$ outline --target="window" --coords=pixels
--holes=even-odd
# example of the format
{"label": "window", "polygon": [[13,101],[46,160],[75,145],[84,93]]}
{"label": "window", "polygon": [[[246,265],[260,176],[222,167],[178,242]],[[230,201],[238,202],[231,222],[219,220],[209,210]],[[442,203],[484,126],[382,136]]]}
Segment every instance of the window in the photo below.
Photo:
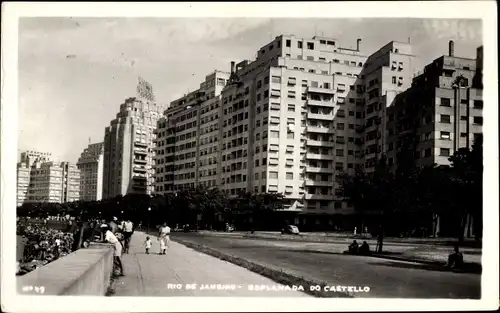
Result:
{"label": "window", "polygon": [[483,117],[479,116],[475,116],[473,120],[474,122],[474,124],[482,125],[483,123]]}
{"label": "window", "polygon": [[287,107],[288,112],[295,112],[295,105],[293,104],[288,104],[288,109]]}
{"label": "window", "polygon": [[467,133],[462,132],[460,135],[462,137],[467,137]]}
{"label": "window", "polygon": [[425,148],[424,155],[425,157],[429,157],[431,156],[431,152],[432,152],[431,148],[427,148],[426,150]]}
{"label": "window", "polygon": [[392,78],[392,84],[396,84],[397,82],[396,78],[394,75]]}
{"label": "window", "polygon": [[292,132],[288,132],[287,135],[287,139],[294,139],[294,133]]}
{"label": "window", "polygon": [[440,148],[440,156],[442,156],[449,157],[450,155],[450,149],[448,148]]}
{"label": "window", "polygon": [[297,43],[298,48],[301,49],[303,48],[303,42],[299,41]]}
{"label": "window", "polygon": [[340,130],[344,130],[344,123],[337,123],[337,129]]}
{"label": "window", "polygon": [[279,131],[271,130],[270,133],[271,136],[269,137],[274,138],[279,138]]}
{"label": "window", "polygon": [[450,115],[447,115],[441,114],[440,122],[443,123],[451,123],[451,119]]}
{"label": "window", "polygon": [[483,101],[481,100],[474,100],[474,108],[478,109],[482,109],[483,107]]}
{"label": "window", "polygon": [[441,139],[445,139],[449,140],[451,137],[451,136],[450,132],[442,131],[441,131],[440,135]]}
{"label": "window", "polygon": [[336,156],[344,156],[344,150],[342,149],[336,149]]}
{"label": "window", "polygon": [[287,39],[286,42],[286,47],[291,47],[291,40]]}
{"label": "window", "polygon": [[269,172],[269,178],[272,179],[277,179],[278,177],[278,172]]}
{"label": "window", "polygon": [[289,180],[293,180],[293,176],[294,178],[293,173],[294,172],[287,172],[286,175],[286,179]]}
{"label": "window", "polygon": [[451,106],[451,100],[448,98],[441,98],[441,106]]}
{"label": "window", "polygon": [[312,50],[314,50],[314,43],[308,42],[307,45],[307,49]]}
{"label": "window", "polygon": [[276,83],[280,84],[281,82],[281,77],[277,76],[272,76],[272,83]]}
{"label": "window", "polygon": [[307,56],[306,59],[312,61],[314,61],[314,57],[312,56]]}

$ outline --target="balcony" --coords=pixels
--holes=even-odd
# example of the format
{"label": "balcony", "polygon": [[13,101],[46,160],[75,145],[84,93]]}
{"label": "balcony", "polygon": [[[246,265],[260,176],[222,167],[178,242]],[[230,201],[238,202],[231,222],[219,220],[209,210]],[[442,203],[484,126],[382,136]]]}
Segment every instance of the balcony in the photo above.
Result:
{"label": "balcony", "polygon": [[332,121],[334,117],[334,115],[333,114],[329,114],[313,113],[309,112],[307,113],[307,117],[308,119],[323,120]]}
{"label": "balcony", "polygon": [[358,125],[357,127],[356,125],[355,131],[358,133],[360,133],[364,131],[365,130],[365,126],[363,125]]}
{"label": "balcony", "polygon": [[312,180],[308,179],[305,181],[305,185],[308,186],[315,186],[322,187],[320,186],[327,187],[334,186],[334,182],[332,181],[326,181]]}
{"label": "balcony", "polygon": [[322,141],[307,139],[306,144],[306,145],[310,146],[327,147],[333,147],[336,145],[332,142],[328,141]]}
{"label": "balcony", "polygon": [[334,133],[334,129],[328,128],[329,127],[313,126],[307,126],[306,131],[308,132],[325,134],[329,134]]}
{"label": "balcony", "polygon": [[336,92],[332,89],[323,88],[315,87],[308,87],[307,90],[308,93],[318,93],[323,94],[334,95],[335,93]]}
{"label": "balcony", "polygon": [[322,154],[312,153],[308,152],[307,154],[306,152],[306,159],[321,160],[326,160],[333,159],[333,157],[331,155],[327,154]]}
{"label": "balcony", "polygon": [[306,168],[306,172],[311,173],[324,173],[326,174],[333,173],[336,171],[332,168],[316,167],[314,167],[309,166]]}
{"label": "balcony", "polygon": [[144,167],[140,167],[134,166],[133,169],[134,171],[142,173],[146,173],[147,171],[148,170]]}
{"label": "balcony", "polygon": [[133,180],[140,181],[147,181],[147,177],[139,174],[139,175],[134,173],[132,177]]}
{"label": "balcony", "polygon": [[147,148],[148,147],[147,143],[144,143],[139,141],[135,141],[134,144],[134,146]]}
{"label": "balcony", "polygon": [[137,154],[142,155],[146,155],[148,154],[146,150],[144,149],[134,149],[134,153]]}
{"label": "balcony", "polygon": [[141,164],[147,164],[147,160],[143,159],[134,159],[134,163]]}
{"label": "balcony", "polygon": [[328,101],[316,100],[308,99],[307,101],[307,105],[314,106],[319,106],[323,107],[334,108],[335,106],[334,102],[332,101]]}

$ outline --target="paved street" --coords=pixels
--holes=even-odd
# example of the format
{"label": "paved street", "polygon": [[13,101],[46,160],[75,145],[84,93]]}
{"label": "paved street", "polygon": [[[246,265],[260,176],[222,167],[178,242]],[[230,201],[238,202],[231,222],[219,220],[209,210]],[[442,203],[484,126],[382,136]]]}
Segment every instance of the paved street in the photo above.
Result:
{"label": "paved street", "polygon": [[[143,244],[146,235],[141,232],[135,232],[132,238],[130,253],[123,256],[124,267],[126,276],[118,279],[115,283],[115,296],[206,296],[210,297],[217,296],[262,297],[309,297],[306,293],[295,291],[255,291],[249,290],[249,285],[256,285],[277,286],[278,284],[262,276],[235,265],[195,251],[173,241],[166,255],[158,255],[159,249],[159,243],[155,237],[151,236],[153,244],[152,253],[146,256]],[[217,287],[217,285],[233,285],[234,290],[210,290]],[[185,285],[197,284],[197,288],[188,290]],[[209,288],[202,290],[203,286]]]}
{"label": "paved street", "polygon": [[[330,252],[311,249],[312,247],[326,244],[243,238],[239,237],[211,236],[192,233],[174,233],[172,237],[205,245],[225,253],[277,269],[281,269],[295,275],[333,284],[360,286],[369,286],[372,290],[368,293],[357,293],[356,297],[447,298],[466,298],[475,299],[480,298],[481,282],[481,275],[475,274],[457,273],[441,271],[434,266],[425,265],[411,262],[394,261],[376,258],[346,255],[338,254],[339,250]],[[347,245],[343,243],[344,251]]]}

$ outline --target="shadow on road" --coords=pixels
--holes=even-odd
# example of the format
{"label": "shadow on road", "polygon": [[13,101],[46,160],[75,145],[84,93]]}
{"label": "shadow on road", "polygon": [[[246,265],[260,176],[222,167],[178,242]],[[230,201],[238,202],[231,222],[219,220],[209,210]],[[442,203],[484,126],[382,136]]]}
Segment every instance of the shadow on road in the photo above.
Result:
{"label": "shadow on road", "polygon": [[407,263],[392,261],[388,261],[386,262],[372,262],[367,264],[375,266],[381,266],[395,268],[416,269],[422,270],[437,271],[445,272],[450,270],[445,269],[441,266],[436,264],[437,265],[425,264]]}
{"label": "shadow on road", "polygon": [[444,272],[462,273],[481,274],[482,270],[481,265],[474,264],[470,263],[466,263],[463,268],[459,270],[444,268],[442,264],[430,264],[410,263],[406,263],[394,261],[383,262],[375,262],[368,264],[376,266],[381,266],[395,268],[400,268],[413,269],[433,271]]}

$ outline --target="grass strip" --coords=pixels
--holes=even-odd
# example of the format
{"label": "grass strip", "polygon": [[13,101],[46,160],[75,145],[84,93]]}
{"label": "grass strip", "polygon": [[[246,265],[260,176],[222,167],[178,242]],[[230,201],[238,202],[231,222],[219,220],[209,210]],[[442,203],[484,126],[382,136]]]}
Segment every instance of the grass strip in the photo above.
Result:
{"label": "grass strip", "polygon": [[[295,286],[303,286],[304,292],[315,297],[326,298],[353,298],[353,296],[347,292],[330,292],[324,291],[324,287],[330,285],[324,282],[321,282],[287,273],[282,270],[276,270],[260,264],[227,254],[201,244],[194,243],[192,242],[176,238],[171,240],[173,240],[187,247],[203,253],[234,264],[249,270],[260,275],[268,278],[282,285]],[[311,290],[310,286],[320,286],[320,290]]]}

